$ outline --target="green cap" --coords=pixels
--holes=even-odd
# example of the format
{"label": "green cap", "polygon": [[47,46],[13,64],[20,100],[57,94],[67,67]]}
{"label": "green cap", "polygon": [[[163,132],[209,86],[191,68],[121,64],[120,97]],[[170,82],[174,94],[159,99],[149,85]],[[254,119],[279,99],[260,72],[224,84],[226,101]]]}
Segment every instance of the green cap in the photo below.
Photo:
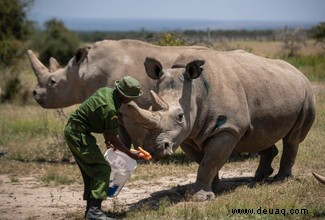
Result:
{"label": "green cap", "polygon": [[141,90],[141,86],[139,82],[137,80],[130,76],[124,76],[122,80],[119,80],[115,81],[115,86],[118,91],[124,96],[128,98],[135,98],[140,97],[143,93]]}

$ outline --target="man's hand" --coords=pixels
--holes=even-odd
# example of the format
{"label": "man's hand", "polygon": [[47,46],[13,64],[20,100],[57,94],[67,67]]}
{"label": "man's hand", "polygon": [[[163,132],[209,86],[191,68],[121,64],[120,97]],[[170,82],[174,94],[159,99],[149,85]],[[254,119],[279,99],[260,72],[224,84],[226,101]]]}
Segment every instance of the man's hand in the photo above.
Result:
{"label": "man's hand", "polygon": [[113,148],[114,152],[116,149],[112,143],[110,141],[106,140],[105,141],[106,147],[107,149],[112,148]]}
{"label": "man's hand", "polygon": [[136,154],[142,159],[144,159],[148,161],[152,159],[152,157],[149,152],[146,151],[140,147],[138,147],[138,150],[132,149],[130,149],[130,152],[134,154]]}

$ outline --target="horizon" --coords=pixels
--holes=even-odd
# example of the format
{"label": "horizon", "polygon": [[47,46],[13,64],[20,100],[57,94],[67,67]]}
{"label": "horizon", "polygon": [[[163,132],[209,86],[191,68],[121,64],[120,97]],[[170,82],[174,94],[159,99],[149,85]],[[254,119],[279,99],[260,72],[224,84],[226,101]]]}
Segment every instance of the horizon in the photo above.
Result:
{"label": "horizon", "polygon": [[[273,30],[282,29],[286,27],[291,28],[299,28],[308,29],[318,24],[317,22],[287,21],[247,21],[225,20],[220,20],[202,19],[198,20],[180,19],[134,19],[122,18],[118,19],[92,18],[89,19],[85,18],[74,18],[70,19],[58,20],[62,21],[67,28],[73,31],[144,31],[142,30],[155,32],[166,31],[178,31],[193,30],[200,31],[208,29],[212,31],[221,30]],[[40,29],[44,29],[44,24],[37,23]]]}
{"label": "horizon", "polygon": [[[156,21],[163,23],[165,29],[175,29],[174,21],[180,21],[184,23],[198,23],[207,22],[211,24],[211,21],[217,22],[238,23],[248,23],[252,22],[259,23],[277,23],[316,24],[325,21],[325,14],[323,9],[325,8],[325,1],[319,0],[263,0],[263,2],[256,0],[249,0],[243,1],[229,0],[226,2],[219,0],[204,0],[199,3],[192,0],[180,0],[176,1],[172,0],[159,1],[143,0],[124,0],[122,3],[114,0],[68,0],[70,1],[60,0],[53,1],[45,0],[36,0],[28,12],[27,15],[29,19],[34,21],[41,25],[46,21],[54,18],[64,22],[69,28],[76,29],[70,22],[76,24],[79,20],[78,29],[89,29],[89,27],[82,26],[81,22],[91,23],[90,25],[97,25],[92,21],[105,21],[111,23],[125,21],[135,24],[135,21],[144,21],[147,23],[153,23]],[[141,29],[137,23],[136,27],[128,26],[125,22],[120,24],[132,30]],[[160,29],[151,25],[150,28],[143,26],[144,29]],[[209,26],[202,24],[206,28]],[[103,24],[102,26],[98,28],[104,28]],[[239,26],[238,28],[243,28],[243,26]],[[115,25],[113,28],[118,29]],[[184,27],[179,28],[184,29]]]}

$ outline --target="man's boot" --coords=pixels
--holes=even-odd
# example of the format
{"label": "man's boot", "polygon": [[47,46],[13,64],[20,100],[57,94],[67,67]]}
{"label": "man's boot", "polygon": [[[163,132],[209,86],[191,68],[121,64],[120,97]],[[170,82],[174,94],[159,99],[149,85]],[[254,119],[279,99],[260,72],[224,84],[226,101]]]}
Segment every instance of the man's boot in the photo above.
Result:
{"label": "man's boot", "polygon": [[106,216],[104,212],[102,212],[101,207],[102,200],[94,199],[90,199],[90,207],[88,211],[86,216],[86,220],[111,220],[115,218],[110,218]]}

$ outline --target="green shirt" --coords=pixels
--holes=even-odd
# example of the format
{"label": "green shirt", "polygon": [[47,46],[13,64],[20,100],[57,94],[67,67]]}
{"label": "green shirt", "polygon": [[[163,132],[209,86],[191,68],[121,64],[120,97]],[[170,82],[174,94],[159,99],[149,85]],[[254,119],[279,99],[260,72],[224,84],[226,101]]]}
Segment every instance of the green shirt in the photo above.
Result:
{"label": "green shirt", "polygon": [[116,89],[113,89],[108,87],[104,87],[99,89],[91,96],[81,104],[75,112],[71,115],[70,119],[74,122],[79,124],[84,127],[84,129],[90,132],[99,133],[103,133],[107,132],[113,135],[118,135],[118,120],[117,111],[121,104],[119,101],[118,96]]}

